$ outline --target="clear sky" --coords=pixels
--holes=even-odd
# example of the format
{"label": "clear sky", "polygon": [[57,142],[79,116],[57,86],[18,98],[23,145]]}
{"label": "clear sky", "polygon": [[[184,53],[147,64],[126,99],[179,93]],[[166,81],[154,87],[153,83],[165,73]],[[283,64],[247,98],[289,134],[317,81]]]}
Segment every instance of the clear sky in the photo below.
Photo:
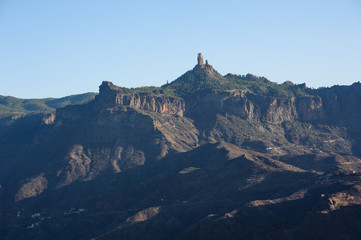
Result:
{"label": "clear sky", "polygon": [[185,72],[193,68],[196,63],[196,56],[199,51],[219,73],[224,75],[228,73],[243,74],[250,73],[266,77],[272,81],[280,83],[289,80],[295,83],[304,83],[311,87],[339,85],[348,85],[361,80],[361,0],[309,0],[291,1],[251,0],[247,1],[235,0],[194,0],[170,1],[150,0],[138,1],[106,0],[102,1],[84,0],[63,0],[59,1],[39,0],[0,0],[0,95],[28,98],[58,97],[87,92],[97,92],[102,80],[112,81],[116,85],[128,87],[149,86],[159,86],[178,77]]}

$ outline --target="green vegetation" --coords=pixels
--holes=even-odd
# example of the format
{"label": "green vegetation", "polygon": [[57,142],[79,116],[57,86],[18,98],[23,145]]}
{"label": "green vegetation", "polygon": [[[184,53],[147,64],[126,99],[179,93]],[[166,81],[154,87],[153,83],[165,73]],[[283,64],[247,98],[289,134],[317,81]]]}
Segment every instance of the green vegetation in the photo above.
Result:
{"label": "green vegetation", "polygon": [[305,84],[293,84],[292,82],[288,81],[282,84],[278,84],[270,81],[264,77],[259,77],[251,74],[241,75],[228,74],[225,76],[220,75],[219,73],[212,68],[206,69],[194,69],[187,72],[173,82],[164,85],[160,87],[151,86],[147,87],[130,88],[120,87],[121,90],[126,93],[137,93],[142,92],[150,94],[162,94],[183,97],[187,95],[209,90],[233,90],[237,89],[244,90],[257,95],[268,96],[272,96],[280,98],[297,97],[307,97],[315,94],[312,89],[307,88]]}
{"label": "green vegetation", "polygon": [[[189,94],[193,94],[198,92],[210,90],[232,90],[237,89],[244,90],[257,95],[272,96],[280,98],[297,97],[307,97],[315,94],[314,90],[307,88],[304,83],[296,85],[290,82],[279,84],[272,82],[265,78],[256,76],[251,74],[241,75],[228,74],[224,76],[221,75],[211,67],[209,68],[196,68],[187,72],[176,80],[168,84],[158,87],[153,86],[145,87],[131,88],[119,87],[124,93],[139,93],[141,92],[154,95],[161,94],[183,97]],[[94,99],[96,93],[84,93],[86,94],[74,95],[57,99],[53,98],[37,99],[22,99],[11,97],[0,96],[0,118],[15,115],[35,113],[50,113],[55,112],[55,109],[64,107],[68,105],[79,104],[83,104]]]}
{"label": "green vegetation", "polygon": [[300,84],[296,85],[290,82],[288,82],[281,84],[274,83],[263,77],[259,77],[251,74],[243,75],[228,74],[225,76],[220,75],[219,73],[212,69],[208,69],[206,70],[203,69],[199,70],[193,70],[189,71],[173,82],[162,86],[165,92],[171,93],[182,97],[188,94],[192,94],[201,91],[214,89],[219,90],[231,90],[238,89],[247,91],[258,95],[280,97],[304,97],[313,95],[312,89],[307,88],[305,84]]}
{"label": "green vegetation", "polygon": [[132,88],[118,87],[125,93],[137,93],[142,92],[154,95],[160,94],[164,94],[165,92],[163,88],[162,87],[148,86],[144,86],[142,87]]}
{"label": "green vegetation", "polygon": [[170,93],[172,93],[181,97],[186,96],[184,95],[195,93],[201,91],[210,89],[227,90],[229,89],[228,82],[225,78],[215,71],[211,71],[200,69],[202,70],[192,70],[187,72],[180,77],[172,83],[161,86],[165,89]]}
{"label": "green vegetation", "polygon": [[94,99],[97,93],[84,93],[86,94],[73,95],[61,98],[55,99],[57,98],[32,99],[21,99],[9,96],[0,96],[0,118],[15,115],[29,114],[38,113],[50,113],[55,112],[56,108],[64,107],[68,105],[79,104],[83,104],[88,102]]}
{"label": "green vegetation", "polygon": [[277,97],[304,97],[312,95],[312,90],[307,88],[305,84],[300,84],[296,85],[290,82],[289,81],[283,84],[278,84],[274,82],[269,81],[266,77],[259,77],[251,74],[243,75],[238,75],[228,74],[225,76],[229,81],[229,86],[228,84],[229,89],[242,89],[247,90],[255,94],[265,96],[265,95]]}

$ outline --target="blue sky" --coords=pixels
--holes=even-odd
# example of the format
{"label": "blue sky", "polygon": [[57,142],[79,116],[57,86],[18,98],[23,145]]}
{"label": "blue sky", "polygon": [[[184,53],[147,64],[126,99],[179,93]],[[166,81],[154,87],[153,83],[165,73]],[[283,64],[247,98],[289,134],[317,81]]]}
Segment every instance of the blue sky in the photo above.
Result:
{"label": "blue sky", "polygon": [[277,1],[256,0],[250,1],[231,0],[215,1],[190,0],[174,1],[119,1],[66,0],[58,1],[40,0],[24,1],[0,0],[0,95],[28,98],[58,97],[87,92],[97,92],[102,80],[112,81],[116,85],[128,87],[149,86],[159,86],[175,79],[195,65],[197,52],[202,52],[204,57],[219,72],[224,75],[228,73],[243,74],[250,73],[266,77],[272,81],[281,83],[287,80],[313,87],[340,85],[348,85],[361,80],[361,0]]}

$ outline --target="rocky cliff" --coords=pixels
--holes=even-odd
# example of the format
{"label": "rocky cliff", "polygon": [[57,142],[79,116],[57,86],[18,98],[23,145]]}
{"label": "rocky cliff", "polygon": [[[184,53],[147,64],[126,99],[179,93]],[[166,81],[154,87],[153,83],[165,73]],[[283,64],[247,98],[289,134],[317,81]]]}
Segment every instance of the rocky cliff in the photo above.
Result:
{"label": "rocky cliff", "polygon": [[187,96],[186,99],[186,115],[191,116],[196,118],[211,115],[221,114],[224,115],[226,114],[238,116],[246,120],[254,122],[265,122],[280,123],[286,121],[290,121],[298,119],[298,115],[295,98],[286,98],[278,99],[274,97],[266,96],[259,96],[239,90],[224,91],[212,90]]}
{"label": "rocky cliff", "polygon": [[260,122],[281,123],[287,121],[297,121],[317,123],[325,123],[338,126],[349,126],[355,131],[361,131],[360,125],[357,119],[361,119],[361,92],[359,84],[355,84],[349,87],[335,87],[312,91],[310,96],[293,97],[279,97],[259,95],[243,90],[208,90],[185,96],[186,108],[185,115],[196,118],[199,117],[218,114],[226,114],[235,115],[249,121]]}
{"label": "rocky cliff", "polygon": [[[185,103],[183,99],[177,97],[141,92],[126,93],[123,89],[115,86],[109,82],[103,82],[99,89],[99,93],[93,101],[82,105],[71,105],[57,109],[54,120],[54,115],[44,117],[44,127],[33,137],[32,149],[29,154],[16,160],[18,165],[24,166],[23,170],[9,177],[8,181],[14,184],[6,190],[10,193],[15,194],[14,200],[18,201],[37,196],[47,189],[64,187],[78,181],[89,181],[108,173],[116,173],[143,165],[147,162],[159,160],[170,152],[181,152],[190,150],[198,145],[198,131],[189,118],[182,117],[185,110]],[[42,158],[37,164],[30,164],[26,158]],[[17,182],[21,178],[26,182]],[[34,171],[26,171],[27,168]]]}
{"label": "rocky cliff", "polygon": [[143,110],[152,112],[156,112],[164,114],[169,114],[173,115],[182,116],[185,110],[185,104],[183,99],[178,97],[168,96],[161,94],[151,94],[143,92],[125,93],[123,89],[116,86],[109,82],[104,81],[99,89],[99,94],[96,98],[95,104],[100,108],[119,107],[129,107]]}

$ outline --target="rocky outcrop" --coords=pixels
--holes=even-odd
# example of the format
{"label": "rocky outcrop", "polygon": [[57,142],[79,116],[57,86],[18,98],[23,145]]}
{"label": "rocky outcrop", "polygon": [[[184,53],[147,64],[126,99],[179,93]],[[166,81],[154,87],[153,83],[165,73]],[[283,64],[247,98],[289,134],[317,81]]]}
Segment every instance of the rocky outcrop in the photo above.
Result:
{"label": "rocky outcrop", "polygon": [[96,98],[96,103],[99,107],[103,108],[118,107],[129,107],[143,110],[152,112],[156,112],[164,114],[168,114],[182,116],[185,110],[185,104],[183,99],[181,98],[159,94],[157,95],[143,92],[129,93],[125,93],[122,88],[117,87],[110,82],[104,81],[100,87],[99,95]]}
{"label": "rocky outcrop", "polygon": [[324,120],[326,124],[335,124],[343,126],[346,126],[354,131],[361,132],[361,126],[360,122],[361,116],[361,83],[357,82],[349,86],[334,86],[330,88],[317,89],[317,93],[322,99],[322,108],[324,112],[325,116]]}
{"label": "rocky outcrop", "polygon": [[305,121],[316,121],[325,118],[325,114],[322,101],[322,98],[318,96],[314,96],[316,97],[305,97],[297,99],[296,106],[297,106],[297,110],[299,117],[300,120]]}
{"label": "rocky outcrop", "polygon": [[57,109],[54,125],[54,130],[62,134],[66,133],[61,138],[67,139],[65,144],[68,150],[56,161],[62,163],[55,167],[58,169],[56,183],[56,187],[66,186],[76,181],[86,181],[95,179],[98,175],[107,171],[118,172],[143,165],[147,161],[152,161],[164,157],[168,152],[187,151],[198,145],[198,133],[190,120],[182,117],[185,110],[185,101],[181,98],[159,94],[140,92],[128,93],[123,89],[114,85],[110,82],[103,82],[98,95],[95,100],[83,105],[73,105]]}
{"label": "rocky outcrop", "polygon": [[204,62],[203,57],[201,53],[198,53],[198,55],[197,59],[198,65],[204,65]]}
{"label": "rocky outcrop", "polygon": [[211,115],[221,114],[224,115],[228,114],[238,116],[246,120],[254,122],[264,121],[268,122],[279,123],[285,121],[290,121],[298,118],[298,116],[294,98],[289,98],[279,99],[267,96],[259,96],[238,90],[226,91],[218,91],[215,90],[193,95],[186,99],[187,105],[187,110],[186,114],[192,117],[201,118]]}
{"label": "rocky outcrop", "polygon": [[[336,125],[342,125],[351,124],[354,126],[359,126],[357,121],[345,119],[343,116],[350,115],[355,115],[352,119],[358,119],[359,115],[358,111],[354,111],[356,105],[360,106],[361,102],[356,85],[351,89],[348,87],[336,87],[320,90],[313,96],[281,98],[252,94],[248,92],[240,90],[223,91],[221,90],[212,90],[200,92],[186,96],[184,99],[177,97],[161,94],[153,94],[142,92],[127,93],[125,90],[114,85],[110,82],[104,81],[100,87],[99,94],[93,104],[98,110],[109,108],[117,109],[127,107],[146,111],[179,116],[185,115],[194,118],[206,118],[212,115],[219,114],[230,114],[238,116],[248,121],[259,122],[281,123],[285,121],[292,121],[297,120],[311,122],[321,122],[325,121]],[[57,118],[77,120],[78,113],[77,106],[71,106],[57,111]],[[200,72],[212,78],[213,71],[210,65],[204,65],[201,53],[198,57],[199,64],[193,69],[195,75]]]}
{"label": "rocky outcrop", "polygon": [[19,201],[24,199],[34,197],[40,194],[47,188],[47,184],[48,184],[47,180],[44,176],[44,174],[42,174],[34,178],[28,179],[27,182],[22,185],[15,197],[15,201]]}
{"label": "rocky outcrop", "polygon": [[253,94],[246,91],[238,90],[225,91],[219,90],[209,90],[195,93],[185,97],[186,103],[186,116],[193,118],[208,118],[217,114],[230,114],[241,117],[243,119],[254,122],[260,122],[281,123],[285,121],[298,121],[318,123],[329,124],[337,126],[348,126],[357,131],[361,131],[361,127],[359,120],[361,117],[361,84],[354,84],[353,86],[345,87],[338,86],[319,90],[310,96],[281,98]]}
{"label": "rocky outcrop", "polygon": [[[194,68],[193,71],[198,71],[198,75],[200,70],[204,72],[208,75],[215,75],[216,74],[213,68],[208,62],[208,59],[204,65],[204,60],[202,54],[200,53],[198,53],[197,60],[197,64]],[[213,76],[213,77],[214,78],[216,76]]]}

